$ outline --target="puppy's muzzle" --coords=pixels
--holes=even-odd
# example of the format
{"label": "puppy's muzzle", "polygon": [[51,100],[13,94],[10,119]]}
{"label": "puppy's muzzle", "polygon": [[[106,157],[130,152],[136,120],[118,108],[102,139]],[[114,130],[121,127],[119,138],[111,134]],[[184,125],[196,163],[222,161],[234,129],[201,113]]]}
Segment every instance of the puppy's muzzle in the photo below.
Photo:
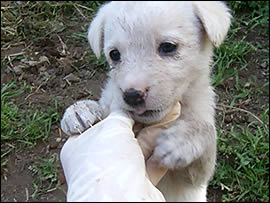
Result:
{"label": "puppy's muzzle", "polygon": [[131,88],[131,89],[126,90],[124,93],[123,97],[125,102],[129,105],[134,107],[135,106],[139,106],[144,104],[146,96],[146,92],[145,92]]}

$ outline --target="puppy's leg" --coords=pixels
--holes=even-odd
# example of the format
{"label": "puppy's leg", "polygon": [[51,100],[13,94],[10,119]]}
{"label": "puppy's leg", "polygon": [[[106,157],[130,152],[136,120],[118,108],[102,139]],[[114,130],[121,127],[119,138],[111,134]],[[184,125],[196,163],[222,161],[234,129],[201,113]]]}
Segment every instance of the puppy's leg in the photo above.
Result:
{"label": "puppy's leg", "polygon": [[216,138],[215,127],[209,123],[205,121],[194,119],[188,119],[182,120],[180,117],[173,126],[162,132],[160,137],[157,140],[157,145],[155,149],[154,154],[158,160],[160,158],[160,163],[165,166],[171,169],[184,168],[191,164],[195,160],[196,160],[202,156],[210,146],[216,145]]}
{"label": "puppy's leg", "polygon": [[204,202],[206,201],[207,187],[209,181],[213,174],[215,166],[216,156],[216,136],[215,127],[206,121],[188,118],[184,118],[184,120],[179,119],[175,124],[168,129],[163,131],[161,136],[157,140],[157,145],[154,152],[154,156],[158,159],[160,164],[171,169],[164,179],[162,179],[158,186],[164,195],[166,201],[177,201]]}
{"label": "puppy's leg", "polygon": [[115,87],[110,78],[105,85],[105,87],[102,91],[100,101],[86,100],[79,101],[72,105],[67,108],[65,112],[61,121],[61,128],[63,132],[69,135],[76,135],[80,134],[91,126],[98,121],[103,119],[110,113],[111,109],[115,109],[119,108],[117,97],[115,97],[114,92],[116,92]]}
{"label": "puppy's leg", "polygon": [[92,126],[95,122],[102,119],[102,110],[98,102],[90,100],[81,100],[83,101],[79,101],[72,105],[67,108],[65,112],[61,121],[61,127],[62,131],[68,135],[76,135],[80,134],[88,128]]}

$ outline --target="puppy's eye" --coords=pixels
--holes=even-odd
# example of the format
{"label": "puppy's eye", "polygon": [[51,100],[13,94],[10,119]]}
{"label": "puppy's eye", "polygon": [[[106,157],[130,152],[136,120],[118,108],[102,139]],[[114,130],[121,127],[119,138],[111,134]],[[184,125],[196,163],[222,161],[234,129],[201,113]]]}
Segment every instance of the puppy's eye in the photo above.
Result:
{"label": "puppy's eye", "polygon": [[120,60],[120,53],[117,49],[113,49],[115,50],[110,51],[109,56],[110,54],[111,59],[116,62]]}
{"label": "puppy's eye", "polygon": [[175,44],[174,44],[167,42],[163,42],[165,43],[161,43],[159,49],[159,53],[162,55],[169,55],[173,54],[176,50],[177,49],[177,45]]}

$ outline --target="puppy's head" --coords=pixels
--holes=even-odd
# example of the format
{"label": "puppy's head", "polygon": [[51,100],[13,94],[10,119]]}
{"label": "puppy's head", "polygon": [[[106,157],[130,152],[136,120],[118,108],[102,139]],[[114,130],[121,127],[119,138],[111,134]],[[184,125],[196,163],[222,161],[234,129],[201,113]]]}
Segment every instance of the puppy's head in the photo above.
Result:
{"label": "puppy's head", "polygon": [[103,51],[112,69],[110,73],[111,80],[118,90],[114,93],[118,99],[120,107],[131,112],[135,120],[146,123],[154,122],[163,118],[171,109],[175,102],[180,101],[185,93],[191,88],[194,82],[202,77],[209,77],[209,64],[212,54],[212,45],[217,46],[221,44],[225,37],[230,25],[230,15],[226,6],[220,2],[173,2],[167,1],[151,2],[113,2],[106,4],[100,8],[96,16],[90,25],[88,35],[88,39],[92,49],[98,58]]}

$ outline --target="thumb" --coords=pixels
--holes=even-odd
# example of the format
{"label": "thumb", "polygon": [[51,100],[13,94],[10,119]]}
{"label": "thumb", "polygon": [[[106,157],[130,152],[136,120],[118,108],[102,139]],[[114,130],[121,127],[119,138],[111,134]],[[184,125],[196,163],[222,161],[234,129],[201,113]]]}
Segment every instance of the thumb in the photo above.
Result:
{"label": "thumb", "polygon": [[160,163],[154,158],[153,154],[146,162],[146,170],[149,178],[152,183],[152,184],[156,186],[162,178],[166,173],[168,169],[160,166],[158,163]]}

